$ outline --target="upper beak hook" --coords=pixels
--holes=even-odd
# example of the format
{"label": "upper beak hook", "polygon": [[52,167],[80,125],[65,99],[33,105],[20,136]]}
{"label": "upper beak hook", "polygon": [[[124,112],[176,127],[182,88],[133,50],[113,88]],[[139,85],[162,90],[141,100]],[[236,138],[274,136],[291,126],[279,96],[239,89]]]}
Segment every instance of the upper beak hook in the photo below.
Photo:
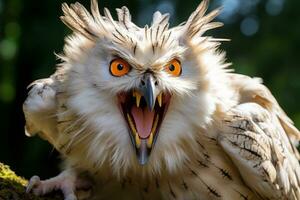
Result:
{"label": "upper beak hook", "polygon": [[155,87],[156,82],[154,79],[154,78],[150,73],[146,73],[142,79],[140,84],[139,89],[142,94],[144,97],[147,104],[149,110],[151,111],[154,109],[156,98],[156,85]]}

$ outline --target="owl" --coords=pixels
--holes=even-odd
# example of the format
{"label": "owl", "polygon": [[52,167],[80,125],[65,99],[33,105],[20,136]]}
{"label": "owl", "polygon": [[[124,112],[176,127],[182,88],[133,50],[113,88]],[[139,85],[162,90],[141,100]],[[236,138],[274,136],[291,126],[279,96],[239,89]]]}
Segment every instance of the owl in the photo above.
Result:
{"label": "owl", "polygon": [[244,200],[295,200],[300,199],[300,176],[299,155],[295,146],[300,137],[300,133],[259,78],[253,78],[232,72],[225,60],[225,53],[218,48],[223,39],[203,35],[206,31],[222,26],[222,23],[212,21],[220,12],[220,8],[207,13],[209,0],[203,0],[186,22],[174,27],[169,27],[169,14],[154,13],[151,25],[140,27],[132,22],[129,10],[125,7],[116,9],[118,19],[114,19],[108,9],[104,8],[104,14],[100,14],[97,1],[91,0],[91,13],[80,4],[62,5],[63,13],[61,19],[73,32],[65,41],[63,53],[56,56],[62,61],[57,67],[56,72],[48,78],[36,80],[29,86],[30,90],[23,106],[26,122],[26,136],[38,135],[49,142],[61,155],[63,162],[63,170],[58,176],[42,181],[37,175],[31,178],[26,190],[37,195],[44,195],[54,190],[62,190],[65,200],[88,199],[100,200],[105,199],[174,199],[191,200],[195,199]]}

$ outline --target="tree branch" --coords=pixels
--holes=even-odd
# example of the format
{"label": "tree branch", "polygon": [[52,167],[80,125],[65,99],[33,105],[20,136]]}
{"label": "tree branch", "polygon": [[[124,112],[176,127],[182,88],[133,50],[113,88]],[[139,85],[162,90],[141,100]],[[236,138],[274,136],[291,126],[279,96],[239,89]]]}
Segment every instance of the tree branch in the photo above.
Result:
{"label": "tree branch", "polygon": [[61,200],[63,199],[61,194],[57,192],[49,194],[49,195],[42,197],[38,197],[33,194],[27,194],[25,191],[25,187],[28,181],[18,176],[12,171],[11,171],[9,167],[1,163],[0,164],[0,200],[7,200],[11,199],[16,200]]}

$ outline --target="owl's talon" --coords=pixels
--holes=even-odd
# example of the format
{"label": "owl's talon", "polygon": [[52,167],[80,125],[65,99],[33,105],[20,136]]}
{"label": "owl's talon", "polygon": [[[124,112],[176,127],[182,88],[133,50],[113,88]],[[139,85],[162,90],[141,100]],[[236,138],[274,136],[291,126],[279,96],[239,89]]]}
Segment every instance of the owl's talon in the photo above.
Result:
{"label": "owl's talon", "polygon": [[34,177],[30,177],[32,178],[30,179],[26,188],[26,193],[29,193],[36,187],[41,183],[40,178],[41,177],[36,176],[32,176]]}
{"label": "owl's talon", "polygon": [[76,188],[77,184],[76,179],[76,175],[69,171],[64,171],[59,175],[55,177],[45,180],[41,181],[39,177],[37,176],[33,176],[30,180],[27,186],[26,191],[27,193],[32,192],[36,195],[39,196],[44,195],[51,192],[52,191],[57,190],[61,190],[64,196],[65,200],[77,200],[75,193]]}

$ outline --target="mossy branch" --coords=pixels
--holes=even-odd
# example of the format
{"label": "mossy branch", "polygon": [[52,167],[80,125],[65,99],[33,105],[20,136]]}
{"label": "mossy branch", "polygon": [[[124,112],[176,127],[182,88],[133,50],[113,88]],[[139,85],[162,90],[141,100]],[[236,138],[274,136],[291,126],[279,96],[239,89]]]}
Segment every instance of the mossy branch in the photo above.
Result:
{"label": "mossy branch", "polygon": [[63,200],[62,195],[57,193],[53,193],[44,197],[38,197],[33,194],[29,194],[25,192],[25,187],[28,182],[27,180],[16,175],[8,166],[1,163],[0,164],[0,200]]}

